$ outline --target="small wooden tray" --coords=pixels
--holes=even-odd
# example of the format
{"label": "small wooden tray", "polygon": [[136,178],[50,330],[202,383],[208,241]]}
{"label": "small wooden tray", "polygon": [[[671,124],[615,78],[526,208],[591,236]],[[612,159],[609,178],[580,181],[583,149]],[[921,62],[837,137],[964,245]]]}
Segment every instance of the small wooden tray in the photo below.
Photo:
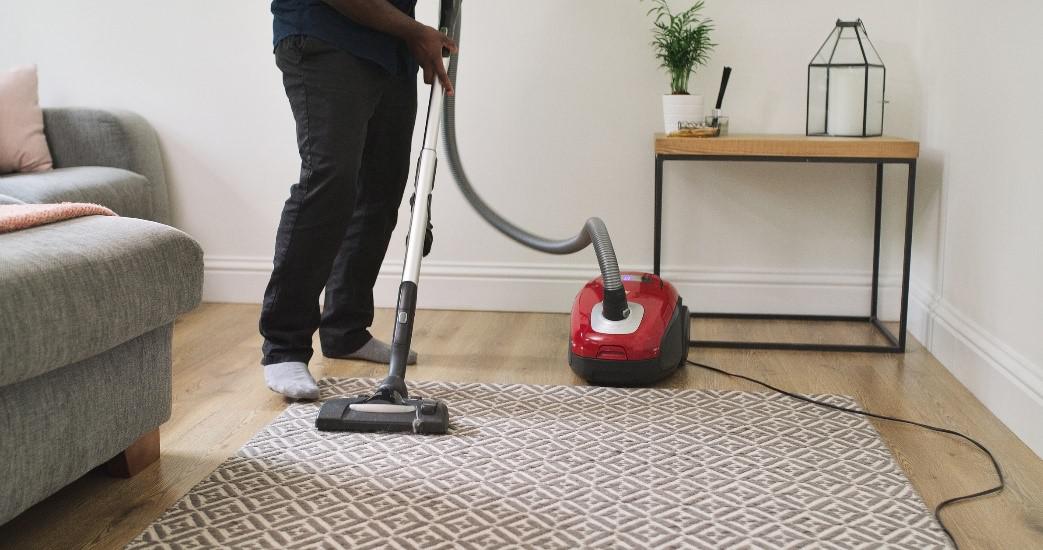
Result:
{"label": "small wooden tray", "polygon": [[710,127],[703,127],[701,128],[695,128],[678,130],[669,134],[669,137],[692,137],[696,138],[717,137],[720,131],[720,128]]}

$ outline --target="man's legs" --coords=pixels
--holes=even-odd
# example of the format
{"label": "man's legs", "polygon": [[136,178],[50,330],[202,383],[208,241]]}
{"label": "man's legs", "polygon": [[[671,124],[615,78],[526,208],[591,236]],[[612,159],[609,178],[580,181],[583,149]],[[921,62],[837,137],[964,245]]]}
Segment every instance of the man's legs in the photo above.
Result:
{"label": "man's legs", "polygon": [[391,79],[370,121],[358,180],[356,205],[325,287],[325,302],[319,331],[323,354],[330,357],[350,357],[385,362],[389,360],[389,350],[386,344],[374,339],[367,329],[372,324],[374,314],[373,289],[396,222],[411,163],[410,155],[417,103],[415,78],[398,78]]}
{"label": "man's legs", "polygon": [[[352,215],[368,125],[389,79],[379,68],[315,39],[303,37],[289,37],[278,45],[276,56],[296,123],[301,165],[300,181],[292,186],[290,196],[285,203],[277,233],[272,276],[265,293],[260,320],[260,332],[265,338],[262,361],[271,387],[272,381],[268,367],[277,375],[303,374],[299,365],[306,364],[312,355],[311,340],[320,320],[318,297],[325,283]],[[286,364],[297,365],[288,370],[273,367]],[[308,380],[293,380],[305,385]],[[303,373],[310,379],[305,366]]]}

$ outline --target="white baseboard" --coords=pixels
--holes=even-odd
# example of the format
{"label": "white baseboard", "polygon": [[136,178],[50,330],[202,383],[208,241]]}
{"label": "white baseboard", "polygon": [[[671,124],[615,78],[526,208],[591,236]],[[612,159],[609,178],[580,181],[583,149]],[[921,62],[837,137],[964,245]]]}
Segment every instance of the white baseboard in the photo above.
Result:
{"label": "white baseboard", "polygon": [[962,384],[1041,458],[1043,458],[1043,393],[1043,366],[1034,364],[972,321],[945,301],[914,285],[911,293],[909,323],[909,330]]}
{"label": "white baseboard", "polygon": [[[664,277],[673,283],[692,309],[703,311],[851,315],[866,315],[869,308],[870,273],[858,271],[811,272],[807,271],[715,270],[669,267],[664,269]],[[580,287],[598,274],[595,266],[569,266],[546,264],[471,263],[429,261],[424,263],[419,304],[421,308],[503,311],[568,312]],[[271,260],[239,257],[206,257],[203,301],[243,303],[259,303],[270,274]],[[379,307],[394,307],[402,264],[388,261],[382,268],[375,290],[375,301]],[[898,319],[898,276],[888,275],[881,278],[881,319]],[[646,271],[648,266],[622,266],[627,271]]]}
{"label": "white baseboard", "polygon": [[912,281],[910,287],[909,305],[907,327],[908,332],[926,347],[929,341],[929,333],[931,322],[931,313],[938,297],[932,292],[916,282]]}

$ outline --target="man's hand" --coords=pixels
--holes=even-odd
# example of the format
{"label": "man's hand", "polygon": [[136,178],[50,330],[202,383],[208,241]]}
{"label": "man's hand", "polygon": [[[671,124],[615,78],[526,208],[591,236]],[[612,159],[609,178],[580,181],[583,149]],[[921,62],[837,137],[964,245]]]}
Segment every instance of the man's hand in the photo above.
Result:
{"label": "man's hand", "polygon": [[386,0],[323,0],[338,11],[356,22],[399,38],[406,42],[411,52],[423,69],[425,83],[431,84],[436,75],[448,95],[453,95],[454,91],[447,74],[441,54],[443,46],[453,53],[457,51],[456,43],[440,32],[415,20],[399,10]]}
{"label": "man's hand", "polygon": [[448,49],[452,54],[458,51],[456,43],[446,35],[428,26],[418,24],[411,33],[407,34],[404,38],[411,52],[423,70],[425,83],[429,84],[433,83],[433,78],[437,77],[448,95],[453,95],[454,91],[446,70],[442,55],[443,48]]}

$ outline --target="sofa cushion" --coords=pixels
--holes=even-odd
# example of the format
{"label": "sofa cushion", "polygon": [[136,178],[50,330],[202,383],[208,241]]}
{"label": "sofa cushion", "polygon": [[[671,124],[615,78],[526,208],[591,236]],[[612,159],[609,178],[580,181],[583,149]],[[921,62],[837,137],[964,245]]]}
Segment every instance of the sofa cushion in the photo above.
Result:
{"label": "sofa cushion", "polygon": [[202,281],[202,252],[197,243],[183,232],[155,222],[128,218],[91,216],[0,235],[0,386],[15,383],[95,355],[173,321],[176,316],[195,307],[200,300]]}
{"label": "sofa cushion", "polygon": [[6,195],[0,194],[0,205],[9,205],[24,204],[24,202],[22,201]]}
{"label": "sofa cushion", "polygon": [[15,197],[26,202],[89,202],[110,208],[122,217],[151,219],[152,207],[152,192],[144,176],[119,168],[108,168],[101,166],[79,166],[74,168],[59,168],[43,173],[6,174],[0,177],[0,193]]}
{"label": "sofa cushion", "polygon": [[15,174],[0,176],[0,192],[28,203],[84,202],[98,204],[108,207],[121,216],[147,219],[151,217],[152,190],[144,176],[122,169],[105,167],[73,167],[56,169],[45,173]]}

